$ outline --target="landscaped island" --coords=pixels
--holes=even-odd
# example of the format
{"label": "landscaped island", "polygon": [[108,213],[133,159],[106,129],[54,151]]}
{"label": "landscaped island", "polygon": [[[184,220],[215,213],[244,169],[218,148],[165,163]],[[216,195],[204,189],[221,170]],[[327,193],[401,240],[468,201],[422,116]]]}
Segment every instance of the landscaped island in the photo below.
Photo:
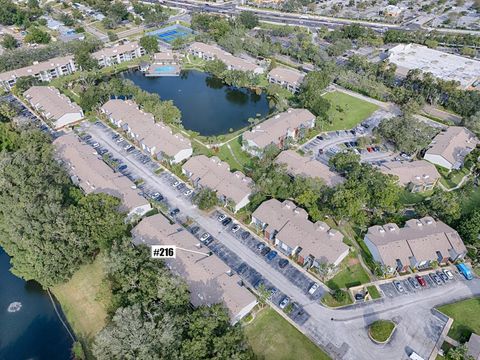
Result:
{"label": "landscaped island", "polygon": [[389,320],[378,320],[370,324],[368,331],[370,338],[376,342],[381,343],[385,343],[389,341],[392,334],[396,326],[394,322]]}

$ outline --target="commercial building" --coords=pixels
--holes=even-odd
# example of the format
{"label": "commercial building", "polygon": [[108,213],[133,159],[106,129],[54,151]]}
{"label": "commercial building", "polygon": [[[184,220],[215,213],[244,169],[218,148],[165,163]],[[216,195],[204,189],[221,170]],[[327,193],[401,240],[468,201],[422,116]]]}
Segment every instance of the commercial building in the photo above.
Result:
{"label": "commercial building", "polygon": [[367,233],[364,238],[365,244],[369,249],[375,261],[385,266],[387,272],[391,273],[398,272],[404,272],[410,269],[426,269],[431,267],[434,263],[443,264],[463,258],[467,251],[465,245],[457,232],[446,224],[438,220],[437,221],[430,217],[425,217],[420,219],[414,219],[408,220],[403,228],[399,228],[398,224],[391,223],[381,226],[377,225],[369,228]]}
{"label": "commercial building", "polygon": [[123,44],[117,44],[111,47],[104,48],[92,54],[92,57],[98,61],[100,67],[110,66],[132,60],[141,56],[145,55],[145,50],[136,42],[131,42]]}
{"label": "commercial building", "polygon": [[37,111],[47,122],[51,123],[53,128],[57,129],[74,124],[83,119],[84,115],[81,108],[67,97],[59,92],[59,90],[53,87],[41,86],[34,86],[23,93],[26,100],[30,103],[31,107]]}
{"label": "commercial building", "polygon": [[48,82],[55,78],[75,72],[76,68],[73,56],[65,56],[63,57],[58,57],[42,62],[34,62],[33,65],[0,73],[0,83],[3,88],[8,91],[13,87],[18,79],[22,77],[33,76],[39,80]]}
{"label": "commercial building", "polygon": [[326,224],[319,221],[315,223],[308,220],[308,215],[306,211],[288,200],[281,202],[275,199],[271,199],[262,203],[252,214],[252,222],[258,229],[263,231],[265,238],[273,244],[281,251],[289,256],[293,256],[300,265],[307,267],[317,267],[321,264],[330,264],[337,267],[341,262],[349,253],[349,248],[343,241],[343,234],[337,230],[332,229]]}
{"label": "commercial building", "polygon": [[441,166],[450,170],[453,169],[458,169],[462,167],[465,158],[479,143],[479,141],[471,131],[463,127],[455,126],[447,127],[447,130],[438,134],[432,141],[427,151],[425,152],[424,159],[429,161],[434,164]]}
{"label": "commercial building", "polygon": [[441,177],[435,166],[427,161],[423,160],[419,160],[417,161],[392,161],[384,163],[380,166],[378,168],[382,173],[396,176],[400,185],[407,188],[412,192],[421,192],[433,189],[436,184]]}
{"label": "commercial building", "polygon": [[247,131],[243,133],[242,149],[255,156],[261,156],[265,148],[271,144],[281,149],[286,149],[290,142],[303,137],[307,130],[315,126],[315,116],[309,111],[305,109],[293,109],[291,108],[286,111],[276,115],[255,126],[252,130]]}
{"label": "commercial building", "polygon": [[388,61],[397,65],[397,74],[401,76],[406,76],[409,70],[418,69],[425,73],[430,73],[435,77],[439,78],[446,81],[454,81],[458,82],[460,88],[469,90],[480,89],[479,85],[480,75],[480,61],[459,56],[432,49],[425,46],[411,43],[412,44],[400,44],[392,48],[388,52]]}
{"label": "commercial building", "polygon": [[234,56],[215,45],[211,45],[199,42],[193,42],[190,46],[188,51],[192,54],[207,61],[215,60],[216,59],[224,62],[228,70],[250,71],[256,74],[260,74],[264,72],[264,69],[253,62]]}
{"label": "commercial building", "polygon": [[283,67],[277,67],[273,69],[268,73],[268,82],[279,85],[287,89],[293,93],[297,93],[300,89],[300,87],[304,79],[305,74],[297,70]]}
{"label": "commercial building", "polygon": [[120,210],[127,212],[129,217],[135,215],[141,216],[151,209],[149,202],[143,197],[139,193],[134,184],[125,176],[119,173],[115,173],[99,156],[92,147],[80,141],[73,132],[61,136],[54,141],[54,145],[59,158],[67,169],[74,183],[81,187],[86,194],[93,193],[106,193],[121,199],[121,205]]}
{"label": "commercial building", "polygon": [[249,177],[245,176],[242,172],[238,171],[232,173],[228,164],[215,157],[208,157],[204,155],[201,155],[190,158],[182,167],[182,171],[190,180],[195,188],[200,188],[205,187],[214,190],[219,198],[225,205],[230,205],[235,213],[249,203],[249,198],[252,193],[253,182]]}
{"label": "commercial building", "polygon": [[[219,303],[223,303],[227,309],[234,324],[250,312],[257,303],[256,297],[242,285],[242,280],[215,255],[208,256],[209,248],[202,248],[198,240],[190,233],[177,224],[171,224],[161,213],[143,219],[132,231],[133,238],[135,244],[156,245],[173,245],[177,247],[175,259],[164,260],[168,267],[177,275],[184,278],[189,287],[191,304],[196,307],[204,305],[208,306]],[[202,251],[205,255],[197,253]]]}
{"label": "commercial building", "polygon": [[112,99],[102,106],[101,110],[107,117],[112,124],[123,129],[144,151],[160,160],[165,160],[171,163],[178,163],[190,157],[193,152],[190,140],[179,133],[174,134],[168,126],[161,122],[156,122],[153,115],[143,111],[131,100]]}
{"label": "commercial building", "polygon": [[293,176],[302,176],[322,179],[327,186],[334,186],[343,182],[344,178],[334,172],[326,165],[314,159],[303,156],[292,150],[285,150],[278,155],[275,161],[278,164],[285,164],[287,173]]}

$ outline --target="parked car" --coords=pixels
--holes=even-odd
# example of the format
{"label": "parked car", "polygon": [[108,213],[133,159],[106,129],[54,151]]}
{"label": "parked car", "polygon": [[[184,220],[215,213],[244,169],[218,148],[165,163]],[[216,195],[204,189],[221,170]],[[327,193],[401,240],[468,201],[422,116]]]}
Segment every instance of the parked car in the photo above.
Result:
{"label": "parked car", "polygon": [[248,238],[250,234],[248,231],[244,231],[241,236],[242,239],[244,240]]}
{"label": "parked car", "polygon": [[260,252],[261,255],[264,256],[269,253],[271,249],[267,246],[265,246]]}
{"label": "parked car", "polygon": [[422,287],[426,287],[426,282],[422,276],[418,275],[416,275],[415,278]]}
{"label": "parked car", "polygon": [[118,143],[120,143],[121,142],[125,140],[121,137],[119,137],[116,141]]}
{"label": "parked car", "polygon": [[221,222],[227,218],[227,215],[223,214],[222,214],[218,216],[217,219],[220,223]]}
{"label": "parked car", "polygon": [[453,280],[454,278],[453,273],[448,269],[444,269],[443,271],[449,280]]}
{"label": "parked car", "polygon": [[225,226],[229,225],[232,221],[233,220],[229,217],[228,217],[222,221],[222,225]]}
{"label": "parked car", "polygon": [[177,187],[181,184],[183,184],[181,182],[177,180],[178,181],[175,181],[172,185],[172,187],[176,188]]}
{"label": "parked car", "polygon": [[362,293],[358,293],[356,294],[355,295],[355,300],[358,301],[364,300],[364,295]]}
{"label": "parked car", "polygon": [[200,238],[200,241],[204,242],[212,236],[208,233],[204,233]]}
{"label": "parked car", "polygon": [[122,164],[124,165],[120,165],[118,168],[118,171],[122,172],[123,171],[127,169],[129,167],[125,164]]}
{"label": "parked car", "polygon": [[310,287],[308,293],[309,291],[309,294],[313,295],[317,289],[318,289],[320,285],[317,283],[312,283],[314,284]]}
{"label": "parked car", "polygon": [[204,241],[204,245],[208,246],[209,245],[213,242],[213,237],[210,237]]}
{"label": "parked car", "polygon": [[94,142],[92,145],[93,148],[96,148],[100,146],[101,145],[97,142]]}
{"label": "parked car", "polygon": [[122,148],[126,151],[129,150],[132,146],[133,145],[127,144]]}
{"label": "parked car", "polygon": [[429,275],[432,280],[438,285],[442,285],[442,282],[438,276],[434,273],[430,273]]}
{"label": "parked car", "polygon": [[462,263],[459,263],[461,264],[456,265],[458,270],[467,280],[471,280],[473,279],[473,275],[470,269],[466,264]]}
{"label": "parked car", "polygon": [[183,194],[184,196],[188,196],[192,194],[193,192],[193,190],[189,189],[187,189]]}
{"label": "parked car", "polygon": [[235,224],[231,229],[232,233],[235,233],[239,231],[240,230],[240,226],[237,224]]}
{"label": "parked car", "polygon": [[400,282],[398,280],[394,280],[393,283],[398,292],[403,293],[404,293],[405,290],[404,289]]}
{"label": "parked car", "polygon": [[289,261],[287,259],[283,259],[283,258],[279,260],[279,264],[278,262],[280,268],[284,268],[288,265]]}
{"label": "parked car", "polygon": [[409,276],[408,281],[415,289],[419,289],[420,287],[419,283],[414,278],[410,277]]}
{"label": "parked car", "polygon": [[258,243],[256,247],[259,252],[260,250],[260,252],[264,249],[266,245],[265,244],[260,242],[261,243]]}
{"label": "parked car", "polygon": [[285,309],[288,304],[290,303],[290,299],[286,296],[287,297],[284,297],[282,301],[279,304],[280,309]]}
{"label": "parked car", "polygon": [[193,235],[197,234],[200,229],[200,227],[199,226],[196,226],[192,227],[190,231]]}
{"label": "parked car", "polygon": [[268,299],[271,300],[278,292],[278,290],[274,287],[271,288],[267,290],[269,293]]}
{"label": "parked car", "polygon": [[436,274],[442,281],[446,283],[449,279],[447,275],[442,271],[437,271]]}
{"label": "parked car", "polygon": [[271,251],[265,256],[268,262],[272,261],[275,257],[276,258],[278,253],[276,252],[278,251],[273,250]]}
{"label": "parked car", "polygon": [[170,215],[173,216],[175,216],[180,213],[180,210],[177,208],[173,209],[171,212],[170,210]]}

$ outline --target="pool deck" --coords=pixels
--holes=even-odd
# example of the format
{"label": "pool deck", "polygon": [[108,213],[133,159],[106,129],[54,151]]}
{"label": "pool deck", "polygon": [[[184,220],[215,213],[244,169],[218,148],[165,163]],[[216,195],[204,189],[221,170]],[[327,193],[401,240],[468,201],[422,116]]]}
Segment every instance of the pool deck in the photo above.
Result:
{"label": "pool deck", "polygon": [[[149,67],[144,73],[145,77],[156,77],[175,76],[179,76],[181,69],[179,65],[173,64],[170,65],[152,63]],[[174,71],[164,72],[156,72],[155,69],[157,67],[166,67],[164,66],[172,67]]]}

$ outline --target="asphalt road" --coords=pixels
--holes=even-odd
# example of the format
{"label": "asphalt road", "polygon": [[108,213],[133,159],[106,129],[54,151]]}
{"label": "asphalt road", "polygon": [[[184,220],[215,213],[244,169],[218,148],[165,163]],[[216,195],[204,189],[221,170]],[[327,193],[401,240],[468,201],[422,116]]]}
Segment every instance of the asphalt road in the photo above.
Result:
{"label": "asphalt road", "polygon": [[[158,189],[168,200],[171,205],[178,207],[183,215],[188,215],[225,246],[258,272],[282,292],[302,306],[309,315],[308,320],[299,327],[301,331],[329,353],[334,359],[357,360],[366,360],[377,359],[392,360],[407,359],[412,349],[427,360],[446,322],[445,318],[439,316],[432,310],[435,306],[480,294],[480,281],[476,279],[469,281],[458,280],[441,286],[394,297],[386,297],[378,301],[365,303],[338,310],[326,308],[306,295],[305,291],[300,289],[246,246],[240,242],[215,219],[200,211],[183,196],[165,182],[149,168],[119,148],[105,131],[98,126],[87,124],[88,131],[99,142],[113,153],[115,157],[122,159],[129,168],[139,174],[149,188]],[[371,322],[380,319],[393,319],[397,324],[397,328],[389,344],[385,345],[377,345],[368,338],[366,328]]]}

